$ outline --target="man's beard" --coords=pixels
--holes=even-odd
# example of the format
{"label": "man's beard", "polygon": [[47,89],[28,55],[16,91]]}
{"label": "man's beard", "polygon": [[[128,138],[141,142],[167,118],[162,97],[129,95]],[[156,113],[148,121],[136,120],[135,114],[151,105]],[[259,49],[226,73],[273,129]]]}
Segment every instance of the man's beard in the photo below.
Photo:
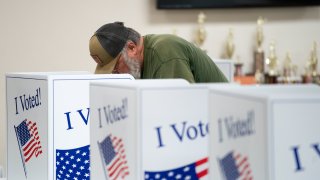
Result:
{"label": "man's beard", "polygon": [[140,79],[141,77],[141,66],[137,59],[128,57],[128,55],[125,51],[123,54],[125,63],[126,63],[129,68],[129,73],[136,79]]}

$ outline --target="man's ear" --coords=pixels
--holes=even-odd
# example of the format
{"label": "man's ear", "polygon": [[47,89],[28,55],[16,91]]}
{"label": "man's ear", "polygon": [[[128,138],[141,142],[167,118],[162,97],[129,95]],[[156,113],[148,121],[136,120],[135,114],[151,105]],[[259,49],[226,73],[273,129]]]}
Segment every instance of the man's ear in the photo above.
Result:
{"label": "man's ear", "polygon": [[127,51],[128,55],[136,55],[137,53],[137,49],[138,51],[137,46],[134,42],[130,41],[128,41],[126,45],[127,47]]}

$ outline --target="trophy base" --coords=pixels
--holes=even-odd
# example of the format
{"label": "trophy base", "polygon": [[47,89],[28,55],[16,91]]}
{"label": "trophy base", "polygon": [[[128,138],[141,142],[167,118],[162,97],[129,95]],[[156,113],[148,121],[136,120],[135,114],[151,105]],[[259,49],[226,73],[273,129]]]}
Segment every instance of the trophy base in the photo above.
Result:
{"label": "trophy base", "polygon": [[242,76],[243,75],[242,72],[242,68],[243,64],[241,63],[234,63],[235,68],[234,75],[235,76]]}
{"label": "trophy base", "polygon": [[264,73],[264,63],[265,65],[264,58],[264,52],[262,51],[257,51],[257,49],[254,53],[254,71],[252,72],[256,72],[259,71],[260,73]]}
{"label": "trophy base", "polygon": [[278,82],[278,77],[280,76],[276,75],[273,75],[265,74],[264,81],[265,84],[277,84]]}
{"label": "trophy base", "polygon": [[313,83],[320,84],[320,75],[315,75],[317,76],[311,75],[302,75],[302,83],[307,83],[305,84],[309,83]]}

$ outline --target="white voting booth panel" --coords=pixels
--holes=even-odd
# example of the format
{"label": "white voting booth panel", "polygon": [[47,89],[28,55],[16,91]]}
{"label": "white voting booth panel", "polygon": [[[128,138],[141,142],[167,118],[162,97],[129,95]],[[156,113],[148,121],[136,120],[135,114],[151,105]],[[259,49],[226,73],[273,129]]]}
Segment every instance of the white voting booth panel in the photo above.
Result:
{"label": "white voting booth panel", "polygon": [[216,179],[226,179],[249,178],[265,180],[271,179],[275,180],[292,179],[314,179],[320,176],[320,135],[319,131],[320,123],[319,119],[320,99],[319,87],[310,85],[289,85],[277,86],[270,85],[268,86],[233,86],[229,88],[210,87],[210,100],[209,107],[210,127],[209,146],[210,168],[210,177]]}
{"label": "white voting booth panel", "polygon": [[229,82],[233,82],[234,78],[234,64],[232,60],[222,59],[218,60],[214,60],[215,63],[223,73],[225,76],[229,81]]}
{"label": "white voting booth panel", "polygon": [[90,162],[89,157],[90,136],[89,129],[89,81],[128,81],[134,78],[130,75],[94,75],[83,72],[38,72],[33,73],[14,73],[6,74],[7,139],[7,180],[20,180],[24,179],[33,180],[84,179],[89,179],[90,172],[89,167]]}
{"label": "white voting booth panel", "polygon": [[244,88],[240,89],[246,91],[251,91],[254,93],[264,94],[268,95],[275,94],[305,94],[316,93],[314,94],[320,93],[320,86],[313,84],[276,84],[274,85],[247,85],[242,87]]}
{"label": "white voting booth panel", "polygon": [[106,179],[208,179],[208,156],[207,151],[208,119],[208,87],[201,87],[191,86],[184,80],[136,80],[125,84],[113,83],[91,83],[90,88],[90,105],[92,109],[90,118],[91,124],[91,179]]}

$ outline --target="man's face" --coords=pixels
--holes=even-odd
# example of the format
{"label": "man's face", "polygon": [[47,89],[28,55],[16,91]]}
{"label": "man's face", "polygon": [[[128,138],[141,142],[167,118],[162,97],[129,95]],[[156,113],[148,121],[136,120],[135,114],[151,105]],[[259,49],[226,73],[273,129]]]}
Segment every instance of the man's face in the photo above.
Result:
{"label": "man's face", "polygon": [[116,65],[115,65],[114,69],[112,73],[116,74],[120,74],[127,73],[131,74],[134,78],[139,79],[141,78],[141,66],[137,58],[133,57],[129,57],[127,51],[123,51],[119,57],[119,58]]}

